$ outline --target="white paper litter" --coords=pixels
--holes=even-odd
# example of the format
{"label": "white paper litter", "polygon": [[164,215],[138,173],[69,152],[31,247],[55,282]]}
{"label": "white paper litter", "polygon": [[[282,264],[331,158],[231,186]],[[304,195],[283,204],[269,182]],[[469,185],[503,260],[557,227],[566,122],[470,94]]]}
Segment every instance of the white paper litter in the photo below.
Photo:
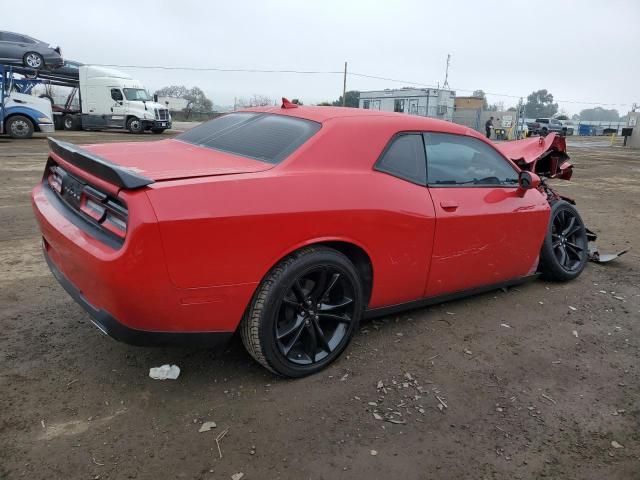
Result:
{"label": "white paper litter", "polygon": [[176,365],[172,365],[166,364],[159,367],[150,368],[149,372],[149,376],[153,379],[158,380],[163,380],[170,379],[174,380],[177,379],[180,373],[180,368]]}

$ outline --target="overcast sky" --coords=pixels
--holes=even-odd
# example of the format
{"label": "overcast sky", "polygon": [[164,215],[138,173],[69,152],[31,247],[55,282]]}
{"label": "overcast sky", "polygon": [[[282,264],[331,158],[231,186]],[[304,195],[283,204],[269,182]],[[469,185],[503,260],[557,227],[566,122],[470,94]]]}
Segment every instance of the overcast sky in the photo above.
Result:
{"label": "overcast sky", "polygon": [[[460,95],[470,94],[466,90],[480,89],[499,94],[524,96],[543,87],[551,91],[562,109],[574,114],[591,105],[562,102],[568,100],[626,105],[602,105],[626,113],[633,102],[640,102],[640,0],[523,1],[451,0],[446,2],[350,0],[286,1],[235,0],[231,1],[157,0],[63,1],[53,7],[50,0],[33,0],[21,8],[10,2],[4,6],[0,28],[23,33],[62,47],[64,57],[90,64],[140,65],[339,71],[347,60],[349,71],[433,85],[444,80],[447,53],[452,55],[448,84]],[[306,103],[337,99],[343,89],[341,74],[320,75],[170,71],[120,68],[142,81],[150,91],[172,83],[201,87],[216,105],[232,104],[235,97],[249,97],[253,94],[302,99]],[[403,87],[404,83],[348,76],[347,89],[366,90]],[[489,102],[504,101],[506,108],[516,103],[517,99],[489,94]]]}

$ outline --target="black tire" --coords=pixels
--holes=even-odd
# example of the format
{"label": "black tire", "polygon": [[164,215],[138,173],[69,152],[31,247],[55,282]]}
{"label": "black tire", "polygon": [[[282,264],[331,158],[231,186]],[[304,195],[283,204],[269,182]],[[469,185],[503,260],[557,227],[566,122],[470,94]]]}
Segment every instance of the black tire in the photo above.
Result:
{"label": "black tire", "polygon": [[355,267],[345,255],[333,249],[322,247],[306,247],[285,258],[270,271],[257,289],[241,323],[240,332],[245,348],[254,359],[272,372],[287,377],[298,378],[318,372],[337,358],[346,348],[358,326],[363,310],[363,299],[361,283]]}
{"label": "black tire", "polygon": [[34,130],[34,126],[32,121],[27,117],[20,115],[16,115],[11,117],[10,117],[6,124],[6,130],[9,134],[11,138],[20,139],[24,139],[31,138],[33,134]]}
{"label": "black tire", "polygon": [[577,278],[583,270],[588,259],[588,241],[585,226],[576,208],[565,200],[552,203],[548,228],[541,251],[540,260],[540,270],[544,278],[553,281],[567,281]]}
{"label": "black tire", "polygon": [[540,132],[541,137],[542,136],[545,136],[546,137],[548,133],[548,129],[547,128],[543,128]]}
{"label": "black tire", "polygon": [[127,122],[126,126],[129,131],[134,134],[139,134],[144,133],[144,127],[141,120],[136,117],[132,117],[127,120]]}
{"label": "black tire", "polygon": [[39,53],[35,52],[26,52],[23,57],[23,65],[28,68],[33,68],[31,69],[37,70],[41,69],[45,67],[45,63],[43,57]]}
{"label": "black tire", "polygon": [[63,123],[64,129],[65,130],[69,131],[78,129],[77,121],[75,117],[74,116],[70,114],[66,114],[63,119]]}
{"label": "black tire", "polygon": [[161,134],[167,129],[162,128],[156,129],[152,128],[151,131],[152,133],[157,134]]}

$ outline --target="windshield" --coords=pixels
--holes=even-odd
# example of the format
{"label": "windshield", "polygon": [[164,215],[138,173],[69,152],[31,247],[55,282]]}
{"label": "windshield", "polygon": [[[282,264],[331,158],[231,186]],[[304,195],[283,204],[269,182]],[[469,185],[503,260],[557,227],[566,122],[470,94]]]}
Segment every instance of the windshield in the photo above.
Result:
{"label": "windshield", "polygon": [[151,101],[151,98],[148,93],[143,89],[129,88],[123,88],[124,94],[127,100],[132,101]]}

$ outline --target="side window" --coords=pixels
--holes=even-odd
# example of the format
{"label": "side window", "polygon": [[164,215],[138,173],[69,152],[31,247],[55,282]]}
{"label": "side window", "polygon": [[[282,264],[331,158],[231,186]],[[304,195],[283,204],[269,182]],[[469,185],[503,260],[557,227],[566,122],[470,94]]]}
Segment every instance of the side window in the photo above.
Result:
{"label": "side window", "polygon": [[402,134],[394,139],[390,146],[388,147],[376,164],[375,169],[389,174],[416,184],[422,185],[426,185],[426,167],[424,145],[422,135],[418,134]]}
{"label": "side window", "polygon": [[403,99],[396,99],[394,102],[394,112],[404,113],[405,109],[405,100]]}
{"label": "side window", "polygon": [[363,100],[363,109],[369,109],[370,107],[370,101],[368,100]]}
{"label": "side window", "polygon": [[120,89],[114,88],[115,89],[111,89],[111,98],[115,101],[122,101],[123,99],[123,95]]}
{"label": "side window", "polygon": [[469,136],[437,133],[424,133],[426,147],[428,184],[432,186],[469,185],[516,186],[518,182],[518,174],[508,161],[499,154],[495,149],[478,139]]}
{"label": "side window", "polygon": [[3,33],[3,38],[1,38],[5,41],[18,43],[22,41],[22,37],[16,34],[6,32]]}

